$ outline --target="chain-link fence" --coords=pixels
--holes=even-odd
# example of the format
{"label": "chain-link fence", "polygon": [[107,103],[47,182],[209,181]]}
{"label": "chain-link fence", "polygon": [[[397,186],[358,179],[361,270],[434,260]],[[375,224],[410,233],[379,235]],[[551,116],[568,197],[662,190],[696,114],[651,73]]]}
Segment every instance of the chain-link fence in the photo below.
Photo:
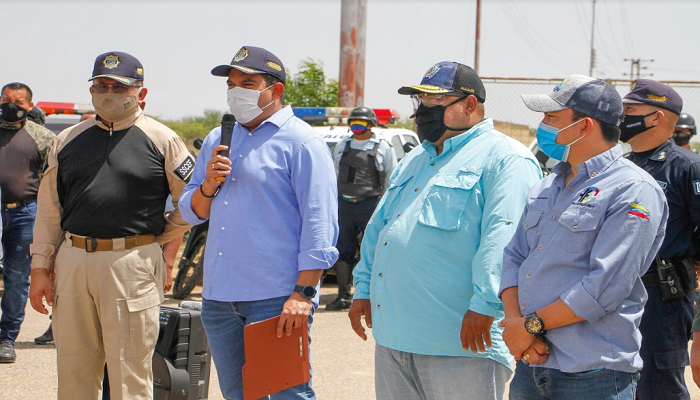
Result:
{"label": "chain-link fence", "polygon": [[[534,138],[534,130],[542,119],[542,113],[533,112],[526,107],[522,101],[521,94],[543,94],[548,93],[563,79],[511,78],[482,78],[487,92],[487,99],[485,105],[486,115],[496,121],[497,129],[519,140],[525,144],[529,144]],[[675,89],[684,100],[683,111],[700,120],[700,82],[690,81],[662,81]],[[606,80],[615,87],[622,96],[629,92],[632,80]]]}

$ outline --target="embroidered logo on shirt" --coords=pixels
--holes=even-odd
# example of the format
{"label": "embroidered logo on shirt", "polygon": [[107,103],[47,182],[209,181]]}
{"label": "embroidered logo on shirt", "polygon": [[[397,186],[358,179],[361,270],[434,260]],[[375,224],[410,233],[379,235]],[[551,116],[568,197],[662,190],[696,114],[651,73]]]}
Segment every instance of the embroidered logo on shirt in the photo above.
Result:
{"label": "embroidered logo on shirt", "polygon": [[593,198],[599,194],[599,189],[595,187],[589,187],[579,194],[579,197],[578,202],[583,204],[587,203],[593,199]]}
{"label": "embroidered logo on shirt", "polygon": [[693,184],[694,194],[696,195],[700,195],[700,181],[693,181],[692,184]]}
{"label": "embroidered logo on shirt", "polygon": [[175,174],[185,181],[189,181],[190,176],[192,172],[194,165],[194,160],[189,155],[174,171]]}
{"label": "embroidered logo on shirt", "polygon": [[636,203],[631,203],[628,208],[627,211],[629,215],[632,215],[640,218],[646,220],[648,220],[650,216],[650,212],[644,207],[640,204]]}

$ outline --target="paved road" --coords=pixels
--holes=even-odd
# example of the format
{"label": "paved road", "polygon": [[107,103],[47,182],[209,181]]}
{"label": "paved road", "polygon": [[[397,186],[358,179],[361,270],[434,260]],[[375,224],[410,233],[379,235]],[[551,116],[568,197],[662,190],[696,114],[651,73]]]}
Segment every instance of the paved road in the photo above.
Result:
{"label": "paved road", "polygon": [[[374,369],[373,359],[374,343],[371,337],[366,343],[358,338],[350,328],[346,312],[326,312],[321,309],[316,313],[312,334],[311,358],[314,367],[313,384],[320,400],[370,400],[375,398],[373,385]],[[33,343],[33,338],[42,334],[48,323],[47,317],[37,313],[28,305],[26,319],[16,345],[18,357],[16,364],[0,364],[0,400],[56,400],[56,362],[54,345],[38,346]],[[215,368],[213,368],[210,383],[209,400],[224,400],[219,389]],[[322,289],[322,305],[334,299],[335,288],[330,286]],[[692,398],[700,400],[700,391],[692,382],[692,377],[688,367],[686,377],[693,391]],[[166,305],[178,304],[176,300],[168,298]],[[202,299],[196,291],[192,296],[193,300]]]}

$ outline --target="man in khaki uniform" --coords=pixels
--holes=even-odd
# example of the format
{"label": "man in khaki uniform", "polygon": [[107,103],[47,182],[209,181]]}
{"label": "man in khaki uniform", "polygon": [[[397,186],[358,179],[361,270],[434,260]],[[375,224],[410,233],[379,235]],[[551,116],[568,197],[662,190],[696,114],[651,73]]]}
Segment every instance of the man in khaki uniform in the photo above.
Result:
{"label": "man in khaki uniform", "polygon": [[[148,92],[143,86],[143,66],[134,56],[120,52],[109,52],[98,56],[95,62],[90,90],[97,115],[62,132],[50,152],[45,173],[39,188],[37,219],[32,247],[30,300],[35,310],[46,314],[43,297],[53,309],[54,337],[58,355],[58,400],[99,398],[105,360],[108,367],[112,399],[151,399],[153,388],[151,361],[159,330],[159,306],[164,297],[165,264],[160,246],[190,228],[182,219],[176,204],[195,164],[181,139],[171,130],[154,120],[145,116],[139,106]],[[164,218],[164,206],[168,194],[172,195],[175,209]],[[51,278],[48,268],[55,259],[55,283]]]}

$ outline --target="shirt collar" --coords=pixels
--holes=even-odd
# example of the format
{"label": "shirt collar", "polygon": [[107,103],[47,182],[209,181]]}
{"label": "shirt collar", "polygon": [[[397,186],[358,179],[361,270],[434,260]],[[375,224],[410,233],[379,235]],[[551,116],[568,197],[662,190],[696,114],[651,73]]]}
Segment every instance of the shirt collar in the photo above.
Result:
{"label": "shirt collar", "polygon": [[[443,150],[440,155],[446,154],[459,149],[474,138],[475,138],[487,131],[494,129],[492,118],[487,118],[473,126],[468,130],[454,137],[447,139],[443,144]],[[426,140],[424,140],[422,144],[423,147],[432,158],[437,157],[437,147],[433,144]]]}
{"label": "shirt collar", "polygon": [[[118,131],[126,129],[136,124],[143,116],[143,112],[140,107],[136,107],[135,113],[119,121],[113,121],[111,129],[114,131]],[[98,115],[95,119],[97,125],[103,129],[108,130],[111,128],[104,123]]]}
{"label": "shirt collar", "polygon": [[285,122],[294,116],[291,106],[288,105],[273,114],[267,119],[260,123],[254,130],[249,132],[253,133],[258,130],[262,127],[268,124],[272,124],[280,128],[284,125]]}
{"label": "shirt collar", "polygon": [[[610,149],[589,159],[578,165],[579,174],[584,173],[589,177],[594,177],[607,170],[612,163],[623,155],[622,147],[618,144]],[[561,162],[553,167],[553,172],[559,176],[564,177],[571,168],[570,162]]]}

